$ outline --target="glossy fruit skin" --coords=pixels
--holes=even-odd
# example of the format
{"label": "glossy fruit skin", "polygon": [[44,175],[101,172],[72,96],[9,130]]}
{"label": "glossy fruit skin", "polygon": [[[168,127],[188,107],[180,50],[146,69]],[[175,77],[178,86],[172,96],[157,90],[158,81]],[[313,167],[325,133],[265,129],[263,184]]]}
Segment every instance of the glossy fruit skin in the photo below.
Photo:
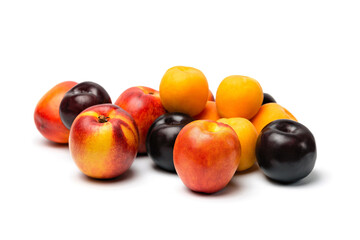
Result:
{"label": "glossy fruit skin", "polygon": [[240,161],[241,153],[241,146],[235,131],[229,125],[209,120],[197,120],[185,126],[180,132],[176,140],[174,148],[174,163],[177,174],[185,185],[190,189],[197,192],[208,193],[214,193],[224,188],[230,181],[236,171]]}
{"label": "glossy fruit skin", "polygon": [[295,121],[286,119],[281,119],[272,122],[263,129],[259,135],[256,145],[256,155],[258,162],[260,168],[266,176],[275,181],[283,183],[292,183],[306,177],[313,170],[317,156],[315,138],[308,128],[301,124]]}
{"label": "glossy fruit skin", "polygon": [[149,129],[151,125],[157,118],[166,113],[166,111],[161,103],[160,96],[158,91],[148,87],[140,86],[132,87],[124,91],[118,98],[115,103],[126,111],[132,116],[136,123],[139,131],[139,135],[140,139],[138,153],[146,153],[146,137]]}
{"label": "glossy fruit skin", "polygon": [[59,107],[62,100],[67,91],[73,87],[78,83],[71,81],[66,81],[56,85],[45,94],[39,101],[36,106],[34,113],[34,118],[35,124],[40,133],[46,138],[51,141],[58,143],[68,143],[69,134],[69,130],[65,127],[61,120],[59,113]]}
{"label": "glossy fruit skin", "polygon": [[[103,104],[99,105],[95,105],[86,109],[77,116],[70,130],[69,147],[72,158],[80,170],[86,175],[93,178],[102,179],[109,179],[117,177],[129,169],[133,162],[137,154],[138,144],[138,133],[136,125],[131,115],[121,108],[112,104]],[[104,121],[101,121],[101,116],[105,119]]]}
{"label": "glossy fruit skin", "polygon": [[276,101],[270,94],[266,93],[263,94],[264,96],[263,100],[262,105],[269,103],[276,103]]}
{"label": "glossy fruit skin", "polygon": [[250,77],[238,75],[233,75],[227,77],[223,79],[218,88],[216,94],[216,104],[217,110],[219,114],[222,118],[230,118],[239,117],[243,118],[250,119],[256,114],[261,106],[263,99],[263,92],[261,87],[258,81]]}
{"label": "glossy fruit skin", "polygon": [[159,89],[161,101],[165,109],[169,112],[179,112],[194,116],[200,113],[204,108],[206,104],[207,100],[209,96],[209,88],[207,80],[204,74],[199,70],[195,68],[183,66],[176,66],[167,70],[162,79],[160,83]]}
{"label": "glossy fruit skin", "polygon": [[73,122],[77,115],[84,110],[89,107],[94,105],[107,103],[111,103],[111,99],[109,95],[103,87],[96,83],[87,81],[88,82],[83,82],[78,84],[69,90],[65,95],[60,105],[60,116],[62,121],[67,128],[70,129]]}
{"label": "glossy fruit skin", "polygon": [[182,113],[166,113],[154,121],[149,130],[146,141],[146,146],[147,152],[150,157],[156,165],[163,169],[171,172],[175,172],[175,169],[173,161],[173,150],[176,139],[181,129],[194,120],[190,116]]}

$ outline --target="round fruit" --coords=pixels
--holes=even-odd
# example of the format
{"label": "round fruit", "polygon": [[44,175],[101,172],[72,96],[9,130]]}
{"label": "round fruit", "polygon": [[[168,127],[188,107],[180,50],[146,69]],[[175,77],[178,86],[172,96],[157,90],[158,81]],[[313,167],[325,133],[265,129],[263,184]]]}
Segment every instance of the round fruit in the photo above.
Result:
{"label": "round fruit", "polygon": [[229,125],[209,120],[197,120],[185,126],[180,132],[176,140],[174,148],[174,163],[176,171],[180,178],[187,187],[196,192],[213,193],[223,189],[229,182],[233,176],[239,164],[241,153],[241,148],[239,140],[235,132]]}
{"label": "round fruit", "polygon": [[286,119],[280,119],[272,122],[265,127],[259,135],[256,146],[256,154],[258,162],[260,168],[266,176],[273,180],[284,183],[290,183],[295,182],[307,176],[313,170],[316,159],[316,146],[314,137],[310,130],[303,125],[295,121]]}
{"label": "round fruit", "polygon": [[194,120],[188,115],[180,113],[166,113],[155,120],[151,126],[147,135],[146,144],[147,152],[150,157],[156,165],[163,169],[168,171],[175,172],[173,160],[173,152],[175,141],[181,129],[187,124]]}
{"label": "round fruit", "polygon": [[269,103],[261,106],[260,110],[258,112],[251,120],[252,123],[255,127],[258,133],[260,133],[263,128],[264,127],[271,122],[275,120],[282,119],[290,119],[296,121],[298,120],[286,109],[280,105],[276,103]]}
{"label": "round fruit", "polygon": [[179,112],[194,116],[200,113],[204,108],[208,98],[209,92],[208,83],[205,75],[199,70],[191,67],[177,66],[167,70],[161,81],[159,90],[160,94],[161,101],[166,110],[170,112]]}
{"label": "round fruit", "polygon": [[70,130],[69,147],[73,159],[81,171],[86,175],[93,178],[104,179],[114,178],[120,175],[130,168],[136,156],[138,147],[138,132],[135,122],[129,113],[115,105],[109,104],[102,104],[88,108],[77,116]]}
{"label": "round fruit", "polygon": [[124,91],[118,98],[115,103],[126,111],[133,117],[137,125],[139,132],[139,153],[146,153],[146,148],[145,143],[147,134],[150,126],[157,118],[166,113],[166,111],[163,107],[160,99],[159,92],[151,88],[142,86],[132,87]]}
{"label": "round fruit", "polygon": [[262,105],[273,102],[274,103],[276,103],[275,99],[269,94],[267,93],[262,94],[264,95],[264,99],[263,100]]}
{"label": "round fruit", "polygon": [[258,111],[261,106],[263,99],[263,94],[262,89],[259,83],[254,79],[249,77],[237,75],[233,75],[225,78],[220,84],[217,90],[216,97],[216,104],[218,112],[220,116],[226,118],[239,117],[249,119],[253,117]]}
{"label": "round fruit", "polygon": [[244,118],[222,118],[217,121],[227,124],[233,128],[237,135],[239,139],[241,146],[241,154],[240,163],[236,171],[243,171],[253,166],[254,163],[256,162],[255,149],[258,134],[255,128],[252,123],[248,120]]}
{"label": "round fruit", "polygon": [[62,121],[67,128],[70,129],[73,122],[77,115],[84,110],[89,107],[94,105],[107,103],[111,103],[111,99],[109,95],[103,87],[96,83],[92,82],[83,82],[78,84],[69,90],[65,95],[63,99],[60,104],[60,116]]}
{"label": "round fruit", "polygon": [[78,83],[70,81],[66,81],[56,85],[51,89],[41,98],[36,106],[34,113],[34,118],[35,124],[40,133],[46,138],[51,141],[58,143],[68,143],[69,134],[69,130],[65,127],[61,120],[59,112],[59,107],[62,100],[66,92]]}

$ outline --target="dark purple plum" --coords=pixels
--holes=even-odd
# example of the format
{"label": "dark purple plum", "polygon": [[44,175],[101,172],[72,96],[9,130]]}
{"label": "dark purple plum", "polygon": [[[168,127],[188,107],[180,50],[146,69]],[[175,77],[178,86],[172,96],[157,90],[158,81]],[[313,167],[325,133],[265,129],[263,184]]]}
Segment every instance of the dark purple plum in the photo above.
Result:
{"label": "dark purple plum", "polygon": [[87,81],[88,82],[83,82],[76,85],[67,92],[62,100],[60,104],[60,117],[64,125],[69,129],[70,129],[73,122],[78,114],[87,108],[94,105],[108,103],[112,103],[109,95],[103,87],[96,83]]}
{"label": "dark purple plum", "polygon": [[150,157],[155,163],[160,168],[171,172],[175,172],[175,169],[173,161],[173,152],[175,141],[179,133],[184,126],[194,120],[188,115],[181,113],[166,113],[156,119],[150,127],[147,136],[146,142],[146,146],[147,152]]}
{"label": "dark purple plum", "polygon": [[275,181],[283,183],[292,183],[304,178],[313,170],[315,163],[317,154],[316,149],[316,145],[314,137],[310,130],[300,123],[292,120],[284,119],[280,119],[272,122],[265,126],[258,136],[256,147],[256,155],[259,167],[266,176]]}
{"label": "dark purple plum", "polygon": [[276,103],[275,99],[269,94],[267,93],[263,93],[264,98],[263,99],[262,105],[266,104],[267,103],[272,103],[270,102]]}

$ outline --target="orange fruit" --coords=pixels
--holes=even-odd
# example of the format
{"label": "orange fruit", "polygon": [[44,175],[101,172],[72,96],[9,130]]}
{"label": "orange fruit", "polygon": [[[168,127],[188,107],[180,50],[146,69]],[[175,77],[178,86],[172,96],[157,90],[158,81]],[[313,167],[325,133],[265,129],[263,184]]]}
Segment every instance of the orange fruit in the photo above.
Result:
{"label": "orange fruit", "polygon": [[258,134],[255,128],[252,123],[248,120],[244,118],[222,118],[217,121],[226,124],[233,128],[237,135],[239,139],[241,147],[241,152],[240,163],[236,171],[242,171],[248,169],[253,166],[256,161],[255,148]]}
{"label": "orange fruit", "polygon": [[251,119],[251,121],[259,133],[261,132],[261,131],[266,125],[275,120],[282,119],[290,119],[296,121],[298,120],[286,109],[280,105],[276,103],[268,103],[263,105],[262,105],[260,109],[256,115]]}
{"label": "orange fruit", "polygon": [[261,87],[259,83],[254,79],[249,77],[237,75],[233,75],[225,78],[220,84],[217,90],[216,97],[216,104],[218,112],[221,117],[229,118],[238,117],[250,119],[257,113],[261,106],[263,99],[263,92]]}
{"label": "orange fruit", "polygon": [[176,66],[167,70],[161,81],[159,89],[161,101],[165,109],[170,112],[178,112],[187,114],[191,116],[194,116],[200,113],[205,107],[208,97],[209,93],[209,89],[207,80],[204,74],[199,70],[195,68],[182,66]]}
{"label": "orange fruit", "polygon": [[213,101],[207,101],[206,105],[203,111],[199,114],[195,116],[194,115],[194,119],[199,120],[211,120],[215,121],[221,118],[220,117],[218,114],[216,107],[216,103]]}

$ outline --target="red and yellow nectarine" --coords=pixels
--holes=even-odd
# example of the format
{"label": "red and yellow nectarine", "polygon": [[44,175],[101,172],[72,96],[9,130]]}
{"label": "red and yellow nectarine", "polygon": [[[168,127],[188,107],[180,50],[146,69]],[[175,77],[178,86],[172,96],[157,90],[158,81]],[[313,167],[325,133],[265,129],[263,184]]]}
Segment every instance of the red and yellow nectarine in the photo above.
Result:
{"label": "red and yellow nectarine", "polygon": [[138,153],[146,153],[146,146],[145,144],[148,131],[151,125],[157,118],[166,113],[166,111],[162,105],[160,98],[159,92],[151,88],[142,86],[132,87],[124,91],[118,98],[115,103],[126,111],[132,116],[136,123],[138,128],[139,134],[139,146]]}
{"label": "red and yellow nectarine", "polygon": [[129,113],[117,106],[112,104],[101,104],[87,108],[76,117],[73,123],[70,131],[69,144],[71,155],[76,164],[83,173],[89,177],[101,179],[108,179],[116,177],[125,172],[131,165],[136,157],[139,140],[137,128],[135,122]]}
{"label": "red and yellow nectarine", "polygon": [[194,191],[208,193],[214,193],[224,188],[229,182],[233,176],[239,164],[241,153],[241,148],[239,140],[234,130],[229,125],[209,120],[197,120],[186,125],[180,132],[176,139],[173,153],[175,169],[180,178],[187,187]]}
{"label": "red and yellow nectarine", "polygon": [[35,109],[34,116],[35,125],[41,134],[46,138],[51,141],[58,143],[68,143],[69,134],[69,130],[65,127],[61,120],[59,112],[59,107],[62,100],[67,91],[73,87],[78,83],[71,81],[66,81],[56,85],[45,94],[39,101]]}

